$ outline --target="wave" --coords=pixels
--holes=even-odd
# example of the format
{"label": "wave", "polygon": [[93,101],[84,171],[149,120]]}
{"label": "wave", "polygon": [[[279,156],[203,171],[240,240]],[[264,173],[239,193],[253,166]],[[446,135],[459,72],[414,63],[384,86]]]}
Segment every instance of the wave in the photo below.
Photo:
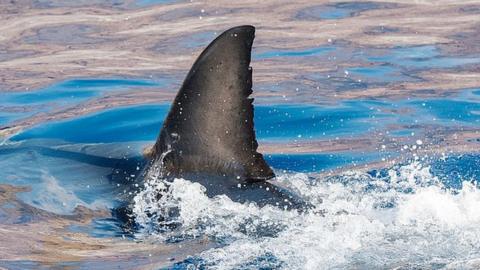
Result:
{"label": "wave", "polygon": [[476,269],[480,264],[480,192],[474,182],[458,180],[462,183],[459,188],[451,188],[443,184],[442,180],[432,174],[431,167],[416,160],[408,164],[400,165],[377,172],[347,171],[334,175],[318,175],[311,173],[283,173],[276,178],[280,184],[294,191],[315,207],[307,211],[286,210],[271,206],[258,207],[255,203],[235,203],[226,196],[207,197],[203,185],[184,179],[175,179],[172,183],[153,178],[145,182],[145,187],[135,196],[133,211],[135,220],[139,227],[136,237],[168,242],[204,237],[217,243],[218,247],[206,251],[178,265],[183,266],[193,265],[199,268],[218,269],[373,269],[395,268],[400,269],[425,268],[447,269],[452,268]]}

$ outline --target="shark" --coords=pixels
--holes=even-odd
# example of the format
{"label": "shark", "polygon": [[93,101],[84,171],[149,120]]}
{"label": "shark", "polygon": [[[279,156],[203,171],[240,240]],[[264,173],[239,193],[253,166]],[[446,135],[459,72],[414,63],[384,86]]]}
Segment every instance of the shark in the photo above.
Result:
{"label": "shark", "polygon": [[252,74],[251,59],[252,47],[255,35],[255,26],[243,25],[228,29],[215,38],[198,57],[188,73],[169,110],[155,144],[148,153],[149,161],[145,171],[145,177],[182,178],[198,182],[206,187],[206,192],[209,197],[224,194],[234,201],[242,202],[249,201],[262,205],[271,204],[287,208],[303,205],[300,199],[292,192],[274,182],[275,174],[259,150],[254,127],[254,108],[252,95]]}

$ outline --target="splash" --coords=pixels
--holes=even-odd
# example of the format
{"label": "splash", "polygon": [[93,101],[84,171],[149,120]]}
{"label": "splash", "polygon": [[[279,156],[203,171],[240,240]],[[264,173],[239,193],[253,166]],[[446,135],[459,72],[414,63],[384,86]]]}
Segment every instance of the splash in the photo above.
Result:
{"label": "splash", "polygon": [[324,177],[301,173],[283,174],[278,177],[277,181],[298,193],[316,207],[304,213],[279,209],[272,206],[259,207],[252,203],[239,204],[225,196],[207,197],[203,186],[184,179],[176,179],[169,183],[157,179],[147,182],[144,189],[135,196],[134,212],[136,221],[142,229],[138,232],[138,237],[156,237],[162,241],[181,240],[186,238],[205,237],[217,242],[219,247],[208,250],[189,260],[177,265],[181,268],[192,267],[214,269],[330,269],[441,268],[457,268],[474,269],[479,266],[480,250],[480,192],[473,182],[463,182],[460,189],[450,189],[431,173],[430,167],[423,165],[418,160],[406,165],[397,166],[381,172],[371,173],[356,171],[348,171],[338,175]]}

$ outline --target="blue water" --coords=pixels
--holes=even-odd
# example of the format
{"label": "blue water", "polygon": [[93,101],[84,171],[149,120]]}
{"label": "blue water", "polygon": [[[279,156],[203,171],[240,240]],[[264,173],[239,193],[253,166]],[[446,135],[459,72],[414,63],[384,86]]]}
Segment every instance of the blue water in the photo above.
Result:
{"label": "blue water", "polygon": [[[371,131],[384,128],[386,124],[398,123],[398,115],[382,112],[382,108],[390,107],[392,104],[367,101],[347,101],[335,106],[300,104],[294,105],[277,104],[271,105],[257,105],[255,111],[255,126],[258,140],[277,141],[307,140],[333,138],[340,136],[354,137],[362,135]],[[96,143],[146,141],[154,141],[170,106],[169,104],[148,105],[144,104],[111,109],[67,120],[46,123],[21,132],[10,139],[14,141],[20,141],[34,139],[56,139],[74,143]],[[408,116],[401,116],[402,121],[408,122]],[[412,101],[410,106],[418,104]],[[413,124],[413,113],[410,119]],[[418,105],[412,108],[417,109]],[[297,128],[302,125],[302,129]]]}
{"label": "blue water", "polygon": [[[155,141],[170,104],[139,104],[125,107],[118,107],[64,120],[47,122],[20,132],[0,147],[0,183],[32,187],[32,191],[19,194],[20,199],[38,208],[61,213],[71,213],[77,205],[86,205],[93,208],[112,208],[123,203],[118,195],[129,191],[133,181],[144,161],[141,155],[143,147]],[[446,127],[479,126],[480,114],[477,89],[468,89],[454,98],[438,98],[426,100],[410,99],[393,101],[379,100],[349,100],[328,105],[306,104],[257,104],[255,108],[255,126],[259,142],[304,142],[327,139],[354,138],[377,133],[390,129],[390,136],[422,136],[422,125],[436,125]],[[383,157],[386,153],[356,151],[346,152],[291,154],[265,154],[266,160],[278,171],[319,172],[344,166],[354,166],[367,163]],[[99,95],[105,91],[122,91],[130,87],[152,87],[158,84],[147,80],[85,80],[68,81],[41,90],[37,96],[33,93],[8,94],[1,97],[13,105],[36,103],[36,97],[45,102],[64,100],[69,92],[78,93],[80,97]],[[120,234],[121,230],[114,220],[100,220],[84,228],[75,228],[90,231],[92,235],[104,237]],[[4,118],[4,125],[13,124],[14,118]],[[77,104],[80,99],[66,99]]]}
{"label": "blue water", "polygon": [[[89,224],[71,225],[66,230],[100,238],[124,237],[134,238],[131,227],[126,228],[122,209],[141,186],[138,176],[146,162],[142,155],[144,148],[154,142],[170,107],[169,103],[147,104],[139,103],[126,106],[115,106],[95,112],[54,121],[47,120],[19,132],[0,144],[0,184],[30,187],[29,191],[18,193],[16,198],[36,208],[59,214],[73,214],[79,205],[93,209],[110,209],[113,217],[95,219]],[[349,168],[361,168],[366,164],[401,155],[395,150],[380,150],[380,145],[364,146],[361,138],[387,137],[386,141],[399,138],[415,143],[419,139],[425,140],[424,134],[436,128],[443,130],[460,130],[464,128],[476,128],[480,126],[480,89],[474,88],[461,91],[451,97],[422,98],[329,100],[322,104],[293,102],[287,103],[268,103],[256,102],[254,118],[257,137],[260,144],[275,144],[279,148],[273,153],[263,153],[266,159],[279,175],[286,174],[307,173],[309,179],[315,179],[315,173],[335,174],[335,170]],[[3,93],[0,97],[2,102],[1,127],[6,128],[35,114],[65,108],[80,106],[87,101],[107,95],[113,95],[125,91],[140,91],[146,88],[152,89],[169,86],[170,80],[155,81],[138,79],[77,79],[63,82],[32,92]],[[410,64],[420,61],[436,64],[428,59],[439,57],[437,49],[430,47],[423,47],[410,53],[404,47],[401,56],[396,56],[395,50],[388,55],[369,60],[379,63],[372,66],[349,68],[344,80],[365,88],[368,83],[355,81],[357,77],[367,80],[369,84],[401,81],[415,78],[406,75],[404,71],[412,66],[419,68],[426,66]],[[475,182],[479,174],[480,155],[475,154],[449,156],[445,159],[429,159],[424,161],[425,165],[431,165],[431,172],[448,188],[458,190],[462,188],[462,181]],[[282,57],[325,57],[331,50],[308,50],[295,52],[279,51],[256,55],[257,58]],[[350,150],[336,151],[320,151],[315,149],[316,143],[331,143],[350,138],[352,146]],[[244,265],[279,265],[283,262],[273,255],[266,254],[257,256]],[[309,153],[296,153],[294,148],[283,150],[285,144],[310,144]],[[371,175],[388,184],[389,179],[383,179],[392,172],[390,168],[370,171]],[[24,224],[34,221],[34,215],[25,212],[12,221],[17,224]],[[171,267],[184,270],[191,263],[202,265],[202,258],[195,257],[199,262],[187,260]],[[20,262],[6,266],[36,268],[35,264]],[[393,202],[380,200],[377,204],[387,208],[394,208]],[[16,205],[6,204],[0,206],[0,219],[4,214],[1,209],[10,209]],[[345,179],[340,176],[339,182],[348,186]],[[369,186],[364,190],[375,189]]]}
{"label": "blue water", "polygon": [[85,116],[79,118],[45,124],[32,128],[13,137],[14,141],[36,138],[60,139],[65,141],[79,143],[97,143],[120,142],[154,140],[158,134],[163,120],[167,113],[169,108],[169,104],[161,105],[143,105],[117,108],[95,113]]}
{"label": "blue water", "polygon": [[337,169],[341,167],[349,166],[353,167],[365,164],[371,161],[378,160],[381,155],[380,153],[365,153],[355,152],[333,153],[324,153],[298,154],[273,154],[265,155],[265,158],[269,164],[273,164],[277,168],[282,168],[287,171],[296,172],[323,172],[332,169]]}
{"label": "blue water", "polygon": [[441,99],[433,99],[424,102],[416,101],[411,103],[418,106],[419,105],[424,108],[420,113],[432,114],[438,119],[443,122],[451,122],[460,121],[464,125],[480,127],[480,103],[477,101],[470,101],[450,99],[449,100]]}
{"label": "blue water", "polygon": [[[426,100],[418,99],[409,99],[393,101],[371,100],[348,100],[331,105],[303,104],[257,104],[255,108],[255,127],[259,141],[298,141],[344,137],[357,137],[371,132],[383,130],[394,125],[399,126],[391,131],[400,135],[404,132],[410,131],[410,126],[433,125],[448,126],[460,121],[466,126],[478,125],[480,118],[480,108],[475,89],[469,89],[455,98],[438,98]],[[12,137],[11,141],[20,141],[34,139],[55,139],[75,143],[94,143],[151,141],[155,140],[170,104],[141,104],[124,107],[119,107],[65,120],[49,122],[27,129]],[[145,86],[152,87],[156,84],[149,81],[117,80],[75,80],[65,82],[59,85],[39,91],[38,99],[47,102],[61,100],[75,104],[81,101],[65,93],[72,91],[82,97],[93,95],[99,95],[104,91],[122,91],[122,87]],[[34,93],[16,93],[3,95],[3,99],[16,106],[28,104],[36,100]],[[6,112],[0,116],[5,126],[11,124],[15,119],[25,117],[30,112]],[[121,83],[115,87],[109,85]]]}
{"label": "blue water", "polygon": [[[255,103],[255,127],[259,144],[273,150],[264,154],[266,160],[275,170],[278,183],[285,185],[316,205],[315,211],[304,213],[257,208],[247,204],[234,204],[223,198],[208,199],[196,194],[195,184],[180,182],[177,192],[182,194],[179,201],[167,201],[185,209],[185,225],[174,240],[190,248],[189,236],[216,243],[217,247],[193,256],[164,269],[206,269],[216,266],[220,269],[290,269],[322,267],[329,269],[448,269],[450,261],[478,265],[480,246],[478,241],[480,156],[475,146],[464,154],[442,153],[457,143],[462,147],[463,139],[453,140],[457,131],[467,130],[474,131],[480,127],[480,88],[460,90],[446,97],[435,89],[424,89],[403,94],[398,87],[403,83],[430,83],[423,73],[434,74],[438,68],[452,73],[480,65],[480,57],[475,54],[453,55],[454,46],[468,45],[470,32],[451,31],[452,44],[387,47],[361,45],[342,35],[311,37],[306,44],[284,44],[283,36],[264,36],[266,31],[278,31],[261,22],[257,30],[259,43],[254,44],[252,66],[257,61],[274,68],[276,63],[298,64],[303,70],[293,78],[256,84],[254,91],[260,94]],[[73,223],[64,230],[98,238],[99,254],[87,254],[88,249],[95,249],[80,241],[74,244],[84,249],[80,261],[42,264],[18,257],[18,261],[0,261],[0,267],[16,269],[103,269],[143,267],[146,261],[152,263],[151,250],[119,249],[119,254],[108,255],[108,243],[113,237],[120,245],[144,240],[124,219],[124,206],[132,201],[132,195],[144,188],[142,178],[138,178],[146,161],[141,153],[155,141],[171,103],[147,103],[131,93],[179,88],[176,81],[165,78],[154,80],[145,78],[80,78],[56,83],[42,88],[15,92],[0,91],[0,132],[18,126],[28,126],[12,136],[0,138],[0,186],[5,184],[29,188],[9,201],[0,203],[0,225],[17,226],[22,230],[49,213],[70,215],[78,211],[78,206],[111,211],[112,217],[94,219],[89,223]],[[345,1],[278,9],[283,20],[311,29],[354,23],[376,14],[373,10],[401,7],[408,11],[413,5],[363,1]],[[155,7],[155,19],[173,24],[203,19],[206,24],[211,14],[227,23],[239,13],[253,13],[257,7],[205,5],[194,0],[191,5]],[[171,32],[159,37],[158,43],[147,49],[153,52],[189,55],[207,45],[220,32],[211,27],[199,28],[196,33]],[[25,42],[85,45],[94,45],[99,30],[88,26],[60,26],[39,28],[37,34],[25,38]],[[104,97],[127,93],[130,105],[109,104],[99,111],[71,116],[62,113],[87,106]],[[372,26],[354,34],[355,38],[384,38],[388,35],[404,35],[415,28]],[[150,14],[151,6],[173,4],[187,1],[169,0],[137,0],[130,2],[110,1],[120,14],[127,8],[138,8]],[[359,93],[368,89],[395,90],[395,98],[337,98]],[[53,229],[51,239],[39,239],[32,250],[51,254],[42,248],[56,243],[55,238],[68,238],[61,229]],[[81,0],[78,4],[39,1],[44,8],[83,5]],[[68,223],[68,216],[51,216],[40,221],[48,226],[59,220]],[[25,56],[31,53],[5,51],[4,61]],[[153,250],[166,243],[147,232],[146,242],[155,242]],[[82,36],[70,42],[71,35],[58,30],[79,32]],[[470,136],[467,141],[478,147],[480,137]],[[322,147],[334,149],[338,142],[344,150],[321,151]],[[411,150],[412,146],[430,149],[427,153]],[[474,6],[457,11],[475,13]],[[163,260],[168,263],[179,260],[173,256]],[[275,99],[263,94],[267,92],[277,93]],[[59,246],[60,253],[71,248]],[[428,92],[429,98],[416,97]],[[453,50],[441,50],[449,45]]]}
{"label": "blue water", "polygon": [[27,112],[11,112],[5,111],[7,112],[0,112],[0,126],[2,125],[6,125],[6,124],[25,117],[32,114],[30,114]]}
{"label": "blue water", "polygon": [[69,103],[74,102],[79,102],[87,98],[95,97],[105,93],[108,91],[118,90],[122,90],[134,87],[159,87],[165,84],[165,82],[156,82],[148,80],[118,79],[78,79],[74,80],[68,80],[39,90],[29,91],[23,91],[7,93],[2,93],[0,96],[0,101],[4,106],[9,105],[29,105],[37,103],[46,104],[44,103],[61,102]]}
{"label": "blue water", "polygon": [[13,121],[28,117],[40,113],[44,113],[58,110],[84,102],[88,100],[116,92],[125,91],[136,88],[144,88],[161,87],[167,85],[170,80],[152,81],[153,80],[131,79],[112,78],[108,79],[77,79],[60,82],[44,88],[31,91],[0,92],[0,99],[1,108],[0,113],[0,126],[4,126]]}
{"label": "blue water", "polygon": [[[255,110],[255,126],[257,133],[257,137],[261,140],[299,140],[325,138],[330,138],[343,135],[359,135],[364,133],[375,127],[376,124],[365,121],[374,116],[381,117],[386,116],[371,109],[361,102],[352,101],[354,102],[340,104],[336,106],[324,106],[303,104],[291,105],[281,105],[257,106]],[[299,125],[303,128],[298,129]]]}
{"label": "blue water", "polygon": [[[358,135],[366,132],[375,126],[375,122],[368,121],[372,116],[380,117],[387,116],[368,107],[360,102],[353,101],[342,105],[333,106],[303,105],[286,105],[282,104],[270,105],[257,105],[255,111],[255,125],[257,133],[257,137],[261,140],[313,139],[321,137],[331,137],[348,134]],[[111,109],[68,120],[46,123],[15,135],[11,140],[18,141],[39,138],[57,139],[77,143],[99,143],[155,140],[164,119],[171,104],[145,105],[138,105]],[[298,125],[302,125],[302,130],[297,130]]]}

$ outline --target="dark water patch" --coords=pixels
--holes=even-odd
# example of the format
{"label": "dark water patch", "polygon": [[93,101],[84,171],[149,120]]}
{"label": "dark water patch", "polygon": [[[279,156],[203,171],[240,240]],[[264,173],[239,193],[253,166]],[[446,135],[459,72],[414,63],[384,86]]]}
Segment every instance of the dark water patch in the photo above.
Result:
{"label": "dark water patch", "polygon": [[341,2],[339,3],[331,4],[315,6],[309,7],[299,11],[295,17],[296,19],[303,20],[331,20],[340,19],[357,16],[365,11],[377,9],[389,9],[398,7],[398,5],[393,3],[371,2]]}

